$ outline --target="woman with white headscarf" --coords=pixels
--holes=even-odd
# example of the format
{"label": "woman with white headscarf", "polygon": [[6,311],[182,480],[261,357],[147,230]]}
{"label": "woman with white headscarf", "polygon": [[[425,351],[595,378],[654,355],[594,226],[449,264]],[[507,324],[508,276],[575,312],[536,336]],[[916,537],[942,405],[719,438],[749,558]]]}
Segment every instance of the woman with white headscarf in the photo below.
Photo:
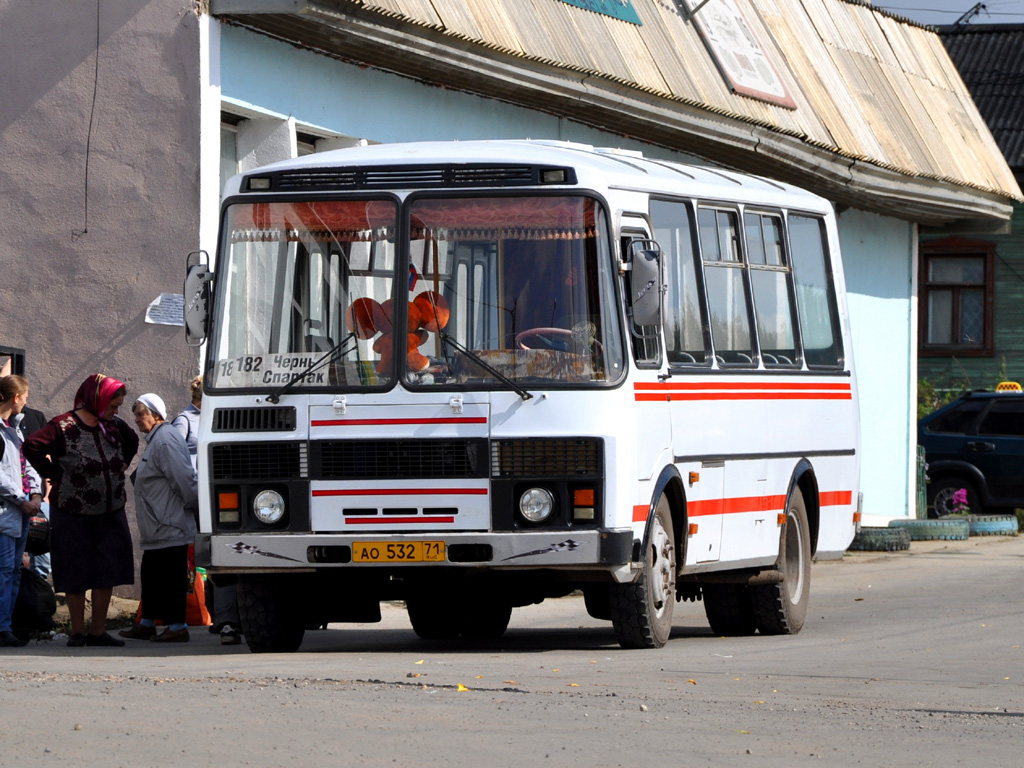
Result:
{"label": "woman with white headscarf", "polygon": [[[198,492],[197,480],[185,441],[176,429],[165,421],[167,413],[163,399],[150,392],[139,397],[132,409],[136,425],[147,437],[147,445],[133,478],[140,545],[143,551],[141,567],[141,619],[139,623],[119,633],[123,637],[161,642],[187,642],[189,638],[186,619],[187,583],[187,549],[195,541]],[[162,621],[167,627],[163,633],[157,635],[156,620]]]}

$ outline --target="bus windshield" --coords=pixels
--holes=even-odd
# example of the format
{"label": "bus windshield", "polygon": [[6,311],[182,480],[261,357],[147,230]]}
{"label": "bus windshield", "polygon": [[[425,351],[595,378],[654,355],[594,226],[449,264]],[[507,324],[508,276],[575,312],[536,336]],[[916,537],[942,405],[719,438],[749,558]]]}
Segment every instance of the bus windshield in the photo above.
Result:
{"label": "bus windshield", "polygon": [[404,245],[398,241],[399,207],[395,201],[361,199],[233,204],[227,209],[218,276],[216,319],[207,377],[210,388],[328,390],[388,388],[398,378],[406,387],[501,388],[544,384],[591,385],[616,381],[625,370],[605,213],[597,201],[584,197],[419,198],[407,205]]}
{"label": "bus windshield", "polygon": [[612,280],[612,262],[604,213],[598,202],[588,197],[514,196],[509,197],[419,198],[410,205],[410,245],[408,330],[404,377],[409,386],[503,387],[503,378],[522,386],[558,384],[585,385],[615,381],[623,372],[623,350]]}

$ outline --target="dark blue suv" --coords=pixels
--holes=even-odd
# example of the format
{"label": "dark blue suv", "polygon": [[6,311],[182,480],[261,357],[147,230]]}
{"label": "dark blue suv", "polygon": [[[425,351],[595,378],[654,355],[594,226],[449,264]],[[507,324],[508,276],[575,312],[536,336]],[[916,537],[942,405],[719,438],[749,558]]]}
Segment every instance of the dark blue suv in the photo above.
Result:
{"label": "dark blue suv", "polygon": [[918,421],[918,443],[925,448],[929,479],[927,492],[929,517],[938,517],[955,511],[954,494],[962,488],[967,491],[967,503],[973,514],[1011,513],[1015,507],[1024,507],[1024,392],[1003,383],[998,391],[971,391]]}

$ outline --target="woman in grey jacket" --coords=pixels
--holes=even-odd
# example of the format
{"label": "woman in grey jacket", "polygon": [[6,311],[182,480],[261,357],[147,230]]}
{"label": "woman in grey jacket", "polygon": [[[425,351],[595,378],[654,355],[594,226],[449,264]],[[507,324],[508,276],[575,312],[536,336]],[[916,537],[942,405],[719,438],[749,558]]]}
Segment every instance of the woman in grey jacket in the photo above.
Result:
{"label": "woman in grey jacket", "polygon": [[[144,394],[133,405],[134,420],[140,431],[148,435],[148,443],[133,478],[137,522],[141,549],[143,553],[140,573],[142,616],[139,623],[118,633],[124,637],[162,642],[185,642],[189,640],[186,617],[187,581],[187,549],[194,541],[197,529],[198,492],[197,480],[185,441],[176,429],[166,422],[166,405],[156,394]],[[157,634],[155,623],[160,619],[168,628],[161,634]]]}

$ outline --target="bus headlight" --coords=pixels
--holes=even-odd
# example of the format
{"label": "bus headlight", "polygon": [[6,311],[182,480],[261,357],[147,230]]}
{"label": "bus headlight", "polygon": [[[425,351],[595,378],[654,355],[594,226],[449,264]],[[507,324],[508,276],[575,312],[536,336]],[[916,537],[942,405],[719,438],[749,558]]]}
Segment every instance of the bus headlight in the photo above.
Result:
{"label": "bus headlight", "polygon": [[551,515],[554,509],[554,498],[550,491],[543,488],[530,488],[523,493],[519,501],[519,511],[526,520],[535,523],[543,522]]}
{"label": "bus headlight", "polygon": [[263,490],[256,495],[253,502],[253,513],[260,522],[269,525],[277,524],[285,514],[285,501],[281,494],[273,490]]}

